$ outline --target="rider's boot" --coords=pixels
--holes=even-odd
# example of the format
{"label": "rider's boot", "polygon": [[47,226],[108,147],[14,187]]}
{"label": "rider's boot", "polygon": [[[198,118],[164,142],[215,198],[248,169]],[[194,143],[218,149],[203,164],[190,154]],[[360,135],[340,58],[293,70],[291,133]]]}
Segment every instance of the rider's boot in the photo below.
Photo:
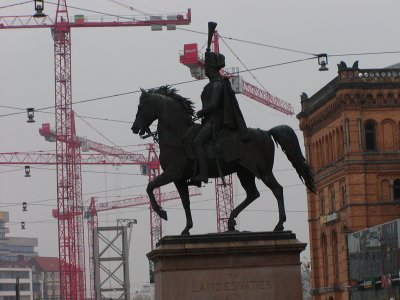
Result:
{"label": "rider's boot", "polygon": [[208,183],[208,175],[207,160],[207,156],[205,151],[203,147],[198,147],[195,152],[196,152],[197,156],[199,169],[199,174],[192,180],[200,182]]}

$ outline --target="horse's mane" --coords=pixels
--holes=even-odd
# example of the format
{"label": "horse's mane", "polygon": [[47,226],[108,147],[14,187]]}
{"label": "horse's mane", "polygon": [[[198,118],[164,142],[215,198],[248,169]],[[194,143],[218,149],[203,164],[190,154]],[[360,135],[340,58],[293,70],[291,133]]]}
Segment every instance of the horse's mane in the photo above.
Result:
{"label": "horse's mane", "polygon": [[154,93],[166,96],[171,98],[180,104],[186,113],[187,113],[192,117],[194,117],[195,111],[193,102],[187,98],[182,96],[177,93],[177,89],[174,88],[168,85],[167,85],[156,88],[148,90],[149,93]]}

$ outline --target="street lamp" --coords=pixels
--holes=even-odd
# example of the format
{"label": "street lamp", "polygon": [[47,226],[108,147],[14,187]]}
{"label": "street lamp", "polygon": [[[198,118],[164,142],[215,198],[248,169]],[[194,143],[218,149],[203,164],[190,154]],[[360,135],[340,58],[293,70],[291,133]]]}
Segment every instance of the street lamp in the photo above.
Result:
{"label": "street lamp", "polygon": [[42,18],[47,16],[43,13],[44,5],[44,0],[34,0],[34,4],[36,13],[32,16],[35,18]]}
{"label": "street lamp", "polygon": [[25,167],[25,177],[31,177],[30,172],[30,167],[31,166],[27,165]]}
{"label": "street lamp", "polygon": [[33,123],[35,122],[34,117],[34,108],[27,108],[27,115],[28,119],[27,122],[29,123]]}
{"label": "street lamp", "polygon": [[320,54],[316,57],[318,57],[318,63],[320,66],[319,71],[328,71],[327,65],[328,63],[328,59],[327,54]]}

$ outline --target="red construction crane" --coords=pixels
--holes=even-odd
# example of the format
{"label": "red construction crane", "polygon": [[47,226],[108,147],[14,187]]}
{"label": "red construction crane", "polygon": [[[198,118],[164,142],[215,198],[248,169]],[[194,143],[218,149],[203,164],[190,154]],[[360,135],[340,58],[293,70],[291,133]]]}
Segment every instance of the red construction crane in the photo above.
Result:
{"label": "red construction crane", "polygon": [[[156,150],[155,144],[148,144],[148,154],[147,158],[140,154],[125,151],[115,147],[105,145],[74,135],[74,139],[83,152],[91,150],[105,155],[127,159],[135,164],[140,164],[142,168],[142,172],[149,176],[149,182],[153,180],[156,177],[160,175],[160,164]],[[162,236],[162,220],[150,207],[151,227],[151,248],[152,250]],[[55,141],[58,139],[64,141],[62,137],[60,138],[57,136],[55,131],[51,130],[49,124],[45,122],[39,132],[48,141]],[[155,194],[156,199],[159,205],[161,206],[162,199],[160,195],[161,190],[157,187]],[[72,112],[71,116],[73,126],[75,129],[74,113]]]}
{"label": "red construction crane", "polygon": [[[293,115],[294,111],[291,104],[272,95],[267,91],[259,88],[247,82],[239,74],[239,68],[231,68],[231,70],[223,70],[224,75],[230,78],[233,90],[238,94],[242,94],[248,97],[283,113],[289,115]],[[197,43],[184,44],[184,50],[180,52],[180,63],[190,68],[191,76],[197,79],[205,79],[204,60],[204,55],[199,52]],[[218,32],[215,30],[213,42],[213,51],[219,52],[219,47]]]}
{"label": "red construction crane", "polygon": [[41,28],[51,28],[54,42],[55,92],[56,155],[57,183],[57,202],[58,210],[64,217],[58,219],[60,274],[60,294],[62,299],[80,300],[85,298],[85,289],[83,243],[83,217],[78,213],[82,206],[81,162],[80,157],[80,145],[76,139],[72,121],[71,54],[71,28],[78,27],[110,27],[133,26],[152,26],[154,30],[159,30],[161,26],[167,26],[167,29],[173,29],[177,25],[188,25],[191,20],[190,8],[186,14],[180,14],[165,16],[147,16],[143,18],[121,19],[116,17],[112,20],[103,18],[93,20],[80,15],[69,18],[67,0],[58,0],[55,18],[50,18],[44,14],[44,0],[34,0],[36,12],[34,16],[22,16],[0,17],[0,29]]}
{"label": "red construction crane", "polygon": [[[239,74],[238,68],[232,68],[232,71],[222,70],[220,71],[229,78],[233,89],[238,94],[242,94],[248,97],[272,108],[288,115],[293,115],[294,111],[291,104],[272,95],[268,92],[253,85],[243,80],[243,79]],[[233,198],[233,192],[232,175],[230,175],[225,177],[225,182],[219,178],[215,179],[216,199],[217,223],[217,228],[218,232],[225,232],[228,228],[228,219],[234,207]],[[197,43],[184,44],[184,50],[180,52],[180,63],[188,67],[189,67],[192,77],[200,80],[206,78],[205,73],[205,65],[204,54],[199,52]],[[217,31],[214,32],[212,48],[214,52],[219,52],[219,38],[218,33]]]}
{"label": "red construction crane", "polygon": [[[148,205],[150,212],[150,219],[151,249],[154,249],[155,243],[162,237],[162,231],[161,222],[158,217],[153,214],[148,196],[139,196],[141,197],[130,198],[102,203],[97,203],[92,196],[90,206],[86,208],[80,207],[75,213],[81,216],[84,214],[88,221],[89,260],[90,274],[91,299],[94,299],[93,277],[92,250],[92,229],[98,224],[97,217],[98,212],[122,208],[144,205]],[[129,152],[116,148],[89,141],[89,144],[96,144],[99,148],[94,148],[90,150],[103,149],[109,149],[103,154],[80,154],[81,165],[128,165],[137,164],[141,166],[142,175],[148,175],[150,181],[152,178],[149,173],[154,173],[154,170],[159,170],[159,161],[149,154],[156,150],[153,144],[148,145],[149,156],[153,161],[147,161],[143,155]],[[0,165],[22,165],[26,166],[35,165],[56,165],[56,154],[43,152],[9,152],[7,153],[0,153]],[[164,203],[164,202],[180,198],[177,191],[174,191],[157,195],[157,201]],[[53,135],[48,124],[42,124],[40,132],[47,140]],[[64,215],[57,209],[53,209],[52,213],[53,217],[62,220],[68,216]],[[191,187],[189,191],[190,196],[201,195],[200,189]]]}
{"label": "red construction crane", "polygon": [[[144,205],[150,205],[150,201],[148,196],[140,196],[138,197],[130,198],[107,202],[98,203],[95,198],[96,197],[91,197],[90,206],[85,209],[85,217],[87,220],[88,231],[89,253],[89,267],[90,279],[91,295],[91,299],[94,299],[95,295],[94,284],[94,273],[93,250],[92,246],[93,244],[93,229],[98,227],[98,218],[97,213],[99,212],[106,211],[123,208],[139,206]],[[168,201],[176,199],[180,199],[179,193],[176,191],[171,192],[159,194],[164,204],[167,200]],[[191,187],[189,191],[189,195],[192,196],[201,195],[200,189]]]}

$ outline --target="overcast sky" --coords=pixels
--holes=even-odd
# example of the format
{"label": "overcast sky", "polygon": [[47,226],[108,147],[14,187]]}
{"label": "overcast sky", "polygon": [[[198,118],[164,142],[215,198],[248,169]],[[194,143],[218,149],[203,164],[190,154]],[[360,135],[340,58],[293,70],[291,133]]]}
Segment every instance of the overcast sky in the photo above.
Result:
{"label": "overcast sky", "polygon": [[[72,93],[74,102],[136,91],[140,88],[148,88],[191,80],[189,69],[179,63],[179,52],[185,43],[198,43],[201,49],[206,42],[207,22],[218,22],[217,29],[229,48],[221,41],[220,50],[226,57],[226,67],[238,67],[242,70],[260,68],[256,71],[241,74],[245,80],[258,86],[257,80],[272,94],[292,104],[296,114],[300,112],[300,94],[305,91],[310,97],[338,74],[336,64],[343,60],[349,65],[359,59],[359,68],[379,68],[399,63],[400,54],[342,56],[342,54],[396,51],[400,50],[397,38],[399,1],[351,1],[234,1],[230,0],[176,1],[141,1],[119,0],[117,2],[154,14],[185,12],[192,8],[192,24],[170,31],[152,32],[148,27],[82,28],[72,29]],[[19,112],[6,106],[24,109],[28,107],[40,108],[54,105],[54,55],[50,29],[0,30],[0,115]],[[43,256],[58,256],[56,220],[51,218],[51,209],[56,207],[56,187],[54,166],[32,167],[32,177],[25,179],[23,167],[4,166],[0,167],[0,209],[10,211],[11,235],[39,237],[38,253]],[[77,118],[77,134],[107,145],[115,144],[127,150],[146,154],[144,143],[151,142],[141,140],[130,132],[140,93],[124,95],[74,105],[74,111],[84,119]],[[98,196],[100,202],[144,194],[147,178],[139,175],[139,167],[83,167],[83,191],[85,204],[93,196]],[[33,124],[26,123],[26,113],[0,118],[0,152],[55,151],[55,143],[46,142],[37,132],[42,123],[50,122],[54,127],[54,111],[50,109],[45,113],[37,113]],[[281,150],[277,149],[274,175],[284,188],[287,217],[285,229],[294,231],[302,242],[308,242],[307,204],[305,188]],[[100,226],[115,225],[117,218],[135,218],[139,222],[134,227],[131,249],[131,280],[135,288],[148,281],[148,263],[145,255],[150,249],[149,209],[144,207],[102,213],[99,218]],[[257,183],[262,196],[240,215],[238,229],[254,231],[273,230],[278,218],[276,201],[272,194],[262,183]],[[287,124],[295,129],[301,144],[303,139],[296,117],[283,114],[243,96],[237,96],[248,126],[268,129],[281,124]],[[214,185],[209,183],[201,196],[192,197],[193,225],[192,234],[216,232],[216,220]],[[138,14],[125,7],[108,0],[69,0],[69,6],[95,11],[99,13],[69,8],[70,17],[77,14],[92,16],[104,13],[119,15]],[[184,213],[179,200],[165,204],[169,219],[164,225],[164,235],[179,234],[185,225]],[[197,110],[201,108],[200,94],[207,80],[176,85],[181,94],[193,100]],[[329,57],[329,72],[319,72],[316,59],[273,67],[266,66],[313,57],[307,53],[328,53]],[[0,15],[28,15],[33,13],[33,3],[0,9]],[[235,204],[244,198],[243,192],[235,179]],[[55,4],[45,3],[45,13],[54,16]],[[22,2],[17,0],[2,0],[0,6]],[[28,201],[28,212],[21,212],[22,201]],[[300,52],[279,50],[265,45],[292,49]],[[25,221],[27,230],[20,230],[20,221]],[[89,119],[87,117],[116,120],[121,122]],[[309,257],[308,248],[301,256]],[[173,187],[166,187],[161,191],[168,191]]]}

